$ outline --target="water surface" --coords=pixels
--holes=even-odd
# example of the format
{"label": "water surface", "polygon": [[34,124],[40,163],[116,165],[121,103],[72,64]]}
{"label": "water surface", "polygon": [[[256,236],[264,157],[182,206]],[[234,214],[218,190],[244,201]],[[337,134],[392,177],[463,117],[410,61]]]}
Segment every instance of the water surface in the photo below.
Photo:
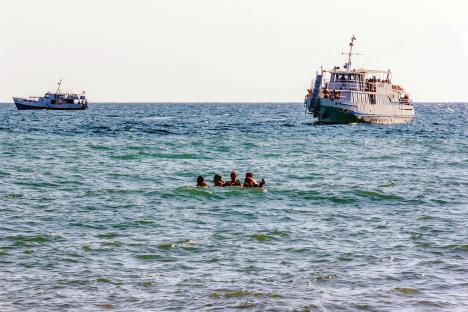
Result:
{"label": "water surface", "polygon": [[[0,105],[0,311],[156,311],[215,311],[219,310],[288,311],[466,311],[468,304],[468,143],[467,138],[468,104],[416,104],[417,117],[408,125],[316,125],[299,104],[97,104],[82,112],[38,111],[16,111],[12,105]],[[232,168],[242,175],[248,171],[267,180],[267,190],[246,190],[238,188],[194,189],[196,176],[203,175],[210,181],[216,172],[227,179]]]}

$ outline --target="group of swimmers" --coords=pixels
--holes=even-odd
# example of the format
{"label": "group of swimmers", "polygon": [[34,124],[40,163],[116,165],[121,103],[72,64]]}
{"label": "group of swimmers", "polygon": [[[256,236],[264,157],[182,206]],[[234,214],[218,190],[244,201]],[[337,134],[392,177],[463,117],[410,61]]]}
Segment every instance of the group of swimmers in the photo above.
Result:
{"label": "group of swimmers", "polygon": [[[245,175],[244,183],[242,184],[237,178],[237,173],[233,170],[230,175],[231,181],[224,181],[220,175],[215,174],[213,180],[214,186],[220,187],[233,186],[237,186],[246,188],[255,187],[264,187],[266,183],[263,177],[259,184],[256,180],[255,181],[253,174],[249,172]],[[208,188],[209,186],[207,182],[205,181],[203,176],[198,176],[197,181],[197,187]]]}

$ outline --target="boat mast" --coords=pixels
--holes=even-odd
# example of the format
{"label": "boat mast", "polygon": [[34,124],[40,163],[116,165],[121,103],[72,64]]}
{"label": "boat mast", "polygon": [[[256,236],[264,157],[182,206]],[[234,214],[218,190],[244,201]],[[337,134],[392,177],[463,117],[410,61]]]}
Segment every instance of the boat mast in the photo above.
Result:
{"label": "boat mast", "polygon": [[60,91],[60,89],[62,82],[63,79],[59,79],[61,80],[57,83],[58,85],[56,93],[58,95]]}
{"label": "boat mast", "polygon": [[351,61],[352,51],[354,44],[354,40],[356,40],[355,35],[354,37],[354,33],[349,44],[350,48],[348,55],[348,71],[352,70],[351,69]]}

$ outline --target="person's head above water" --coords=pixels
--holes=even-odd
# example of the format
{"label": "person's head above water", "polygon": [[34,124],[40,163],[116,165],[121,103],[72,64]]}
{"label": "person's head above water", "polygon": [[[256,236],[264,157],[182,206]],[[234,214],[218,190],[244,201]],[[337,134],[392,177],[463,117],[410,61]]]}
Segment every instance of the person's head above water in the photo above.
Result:
{"label": "person's head above water", "polygon": [[251,177],[246,177],[244,183],[244,187],[250,187],[254,185],[254,179]]}
{"label": "person's head above water", "polygon": [[262,178],[261,182],[259,184],[255,179],[253,173],[247,171],[243,186],[246,187],[263,187],[266,183],[264,179]]}
{"label": "person's head above water", "polygon": [[214,176],[214,182],[215,186],[225,186],[228,184],[224,181],[223,181],[221,176],[217,174],[215,175]]}
{"label": "person's head above water", "polygon": [[237,178],[237,173],[234,169],[230,174],[230,176],[231,180],[225,183],[229,186],[241,186],[241,184],[239,180]]}
{"label": "person's head above water", "polygon": [[197,187],[208,187],[208,185],[204,180],[203,176],[198,176],[197,179]]}

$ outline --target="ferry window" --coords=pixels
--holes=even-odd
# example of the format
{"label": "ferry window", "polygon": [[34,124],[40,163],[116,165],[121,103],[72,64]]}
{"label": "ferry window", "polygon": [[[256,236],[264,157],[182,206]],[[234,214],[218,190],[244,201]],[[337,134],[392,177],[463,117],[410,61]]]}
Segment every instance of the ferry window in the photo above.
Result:
{"label": "ferry window", "polygon": [[335,74],[331,74],[330,82],[334,82],[335,80]]}

